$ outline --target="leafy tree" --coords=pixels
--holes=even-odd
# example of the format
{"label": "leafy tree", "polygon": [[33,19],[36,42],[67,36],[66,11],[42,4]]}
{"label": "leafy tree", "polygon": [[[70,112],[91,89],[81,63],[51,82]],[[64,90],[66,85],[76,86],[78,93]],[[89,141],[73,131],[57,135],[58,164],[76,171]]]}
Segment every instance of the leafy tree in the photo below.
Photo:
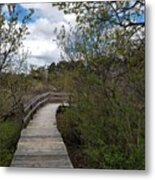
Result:
{"label": "leafy tree", "polygon": [[100,56],[111,51],[111,47],[109,51],[109,45],[116,49],[115,51],[113,48],[113,54],[115,54],[117,50],[118,41],[122,41],[120,37],[126,37],[126,41],[119,43],[127,43],[131,39],[136,39],[136,41],[141,41],[138,43],[144,43],[143,38],[144,40],[144,28],[145,24],[144,19],[144,5],[145,5],[144,1],[113,1],[111,2],[85,2],[77,3],[79,2],[71,3],[59,3],[53,4],[65,11],[63,12],[67,14],[72,13],[76,14],[77,26],[75,30],[71,30],[71,33],[66,33],[63,26],[62,29],[58,35],[59,43],[70,59],[76,59],[83,56],[85,60],[93,56]]}
{"label": "leafy tree", "polygon": [[30,10],[28,14],[21,19],[20,12],[19,12],[16,4],[0,4],[0,108],[0,166],[9,166],[15,150],[20,134],[22,128],[23,122],[22,123],[24,113],[23,108],[24,99],[25,95],[28,90],[28,83],[25,73],[24,75],[26,69],[25,64],[27,56],[27,52],[23,51],[23,41],[27,34],[28,34],[28,30],[26,24],[34,10]]}
{"label": "leafy tree", "polygon": [[[30,10],[29,14],[23,17],[22,21],[20,24],[18,18],[20,14],[16,7],[16,4],[10,4],[6,5],[2,4],[0,6],[0,35],[1,33],[0,40],[0,73],[7,71],[13,70],[13,68],[19,66],[25,57],[26,53],[22,52],[21,50],[23,46],[23,42],[22,42],[27,34],[28,34],[26,23],[30,18],[33,12],[33,10]],[[22,57],[22,58],[20,57],[21,55]]]}
{"label": "leafy tree", "polygon": [[144,147],[145,143],[144,108],[144,62],[145,38],[144,33],[145,29],[144,14],[144,1],[122,1],[115,2],[92,2],[70,3],[61,3],[55,4],[66,13],[75,13],[77,17],[77,27],[69,32],[61,30],[58,36],[58,43],[67,55],[65,57],[69,60],[75,61],[82,60],[85,68],[81,68],[77,67],[77,73],[72,74],[73,80],[72,102],[69,109],[65,112],[62,124],[60,128],[67,144],[80,150],[84,160],[83,164],[77,163],[78,159],[73,156],[74,162],[76,167],[99,168],[140,169],[145,169],[145,151]]}
{"label": "leafy tree", "polygon": [[[23,41],[27,34],[28,36],[28,30],[26,24],[33,12],[33,10],[30,10],[28,14],[24,16],[22,20],[19,21],[20,12],[19,12],[16,4],[0,4],[0,35],[1,33],[0,40],[0,84],[1,88],[0,89],[1,107],[2,111],[0,113],[0,120],[3,120],[9,117],[15,110],[19,109],[19,111],[22,111],[22,105],[21,107],[23,93],[27,88],[27,84],[23,74],[20,73],[25,72],[25,61],[27,57],[27,53],[23,49]],[[16,75],[19,74],[21,75]]]}
{"label": "leafy tree", "polygon": [[144,19],[144,8],[145,4],[144,0],[137,0],[131,1],[126,1],[98,2],[83,2],[65,3],[67,2],[59,3],[53,3],[53,6],[57,6],[60,8],[59,9],[63,10],[65,14],[69,14],[72,13],[76,14],[76,20],[79,26],[79,28],[89,29],[94,27],[94,24],[96,27],[100,27],[100,29],[112,27],[117,26],[125,28],[131,27],[134,28],[138,28],[137,25],[141,28],[143,28],[145,24]]}

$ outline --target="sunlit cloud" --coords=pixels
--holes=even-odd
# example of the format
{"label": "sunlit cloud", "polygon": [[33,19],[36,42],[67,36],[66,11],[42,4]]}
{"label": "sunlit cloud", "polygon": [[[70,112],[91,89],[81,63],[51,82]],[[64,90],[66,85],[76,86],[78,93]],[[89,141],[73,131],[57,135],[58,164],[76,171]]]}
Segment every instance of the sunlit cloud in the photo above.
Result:
{"label": "sunlit cloud", "polygon": [[75,21],[76,17],[74,14],[66,15],[56,7],[52,7],[52,3],[39,3],[41,4],[36,3],[32,3],[30,4],[21,4],[22,8],[26,9],[26,10],[30,9],[34,9],[34,14],[35,18],[33,17],[34,20],[27,24],[28,30],[31,33],[29,34],[24,42],[25,48],[29,50],[31,52],[29,57],[28,58],[28,62],[29,64],[33,64],[39,66],[52,64],[50,63],[55,62],[57,63],[60,59],[60,53],[61,51],[57,46],[56,42],[52,40],[56,39],[56,35],[54,33],[55,27],[59,31],[63,24],[67,30],[71,26],[75,26]]}

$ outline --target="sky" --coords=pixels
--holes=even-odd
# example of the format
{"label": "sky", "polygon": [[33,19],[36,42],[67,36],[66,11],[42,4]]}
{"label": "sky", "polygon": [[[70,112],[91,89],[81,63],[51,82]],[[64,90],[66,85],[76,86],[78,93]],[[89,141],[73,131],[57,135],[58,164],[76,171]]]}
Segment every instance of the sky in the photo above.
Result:
{"label": "sky", "polygon": [[[28,30],[30,33],[24,41],[25,50],[26,49],[30,50],[30,54],[27,60],[29,64],[31,64],[39,66],[49,65],[53,62],[57,63],[60,59],[60,53],[61,51],[57,46],[56,42],[52,40],[56,39],[56,35],[54,33],[54,29],[57,27],[58,30],[64,25],[66,29],[68,28],[69,30],[69,23],[73,26],[75,26],[75,20],[76,18],[74,14],[66,15],[56,7],[52,7],[51,3],[33,3],[29,4],[25,3],[27,4],[18,4],[18,9],[22,12],[20,16],[22,16],[26,14],[30,8],[34,9],[34,13],[31,18],[27,24]],[[23,17],[19,17],[19,22],[21,18]]]}
{"label": "sky", "polygon": [[[32,64],[38,66],[42,66],[49,65],[54,62],[58,63],[57,62],[62,59],[60,59],[60,55],[61,51],[58,47],[54,39],[56,39],[56,35],[54,33],[55,28],[57,27],[58,31],[64,24],[65,28],[69,30],[69,22],[73,27],[76,25],[76,21],[75,23],[76,16],[74,14],[70,14],[66,15],[56,7],[52,7],[52,3],[24,3],[20,4],[18,3],[16,7],[18,12],[20,12],[18,20],[20,24],[24,16],[28,14],[29,10],[29,9],[33,9],[34,13],[31,18],[26,24],[30,33],[30,35],[28,35],[24,41],[25,50],[28,50],[30,53],[27,60],[28,64]],[[140,21],[144,21],[144,16],[140,16],[139,22]],[[8,18],[6,13],[6,19]],[[132,0],[133,2],[136,0]],[[137,16],[136,19],[138,18]]]}

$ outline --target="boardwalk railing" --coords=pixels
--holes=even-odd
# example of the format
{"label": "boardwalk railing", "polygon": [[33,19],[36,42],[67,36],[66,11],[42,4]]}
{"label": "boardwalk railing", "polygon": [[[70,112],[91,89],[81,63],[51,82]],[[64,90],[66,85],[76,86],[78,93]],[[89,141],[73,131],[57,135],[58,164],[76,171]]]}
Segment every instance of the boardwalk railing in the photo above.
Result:
{"label": "boardwalk railing", "polygon": [[59,92],[60,93],[54,92],[47,92],[36,96],[29,101],[28,103],[24,104],[24,114],[25,112],[24,119],[24,127],[26,127],[30,120],[33,116],[36,111],[42,106],[48,102],[55,103],[57,102],[62,103],[67,103],[69,100],[69,95],[71,94],[67,93]]}

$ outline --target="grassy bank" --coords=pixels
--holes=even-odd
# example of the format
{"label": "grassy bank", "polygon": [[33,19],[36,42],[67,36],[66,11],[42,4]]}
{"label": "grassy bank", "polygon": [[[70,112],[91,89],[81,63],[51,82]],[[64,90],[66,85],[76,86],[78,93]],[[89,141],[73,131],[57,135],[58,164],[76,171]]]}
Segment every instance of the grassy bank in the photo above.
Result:
{"label": "grassy bank", "polygon": [[12,158],[16,148],[16,145],[20,136],[21,128],[22,128],[22,124],[18,121],[14,119],[10,119],[3,122],[1,122],[0,125],[0,166],[9,166],[11,162]]}
{"label": "grassy bank", "polygon": [[[58,111],[57,118],[57,122],[58,128],[62,136],[67,148],[72,163],[75,168],[81,168],[116,169],[137,169],[141,170],[145,169],[145,146],[144,127],[145,126],[141,125],[141,130],[139,130],[140,126],[137,125],[135,121],[131,122],[127,122],[125,117],[121,120],[118,115],[113,117],[107,114],[105,117],[96,115],[96,118],[94,118],[95,110],[86,111],[86,106],[81,112],[75,107],[63,108],[65,107],[60,107]],[[134,119],[139,117],[131,113],[132,109],[125,115]],[[143,115],[141,115],[139,120],[143,121]],[[97,109],[101,114],[100,108]],[[119,113],[119,109],[115,112]],[[128,124],[131,127],[127,127]]]}

